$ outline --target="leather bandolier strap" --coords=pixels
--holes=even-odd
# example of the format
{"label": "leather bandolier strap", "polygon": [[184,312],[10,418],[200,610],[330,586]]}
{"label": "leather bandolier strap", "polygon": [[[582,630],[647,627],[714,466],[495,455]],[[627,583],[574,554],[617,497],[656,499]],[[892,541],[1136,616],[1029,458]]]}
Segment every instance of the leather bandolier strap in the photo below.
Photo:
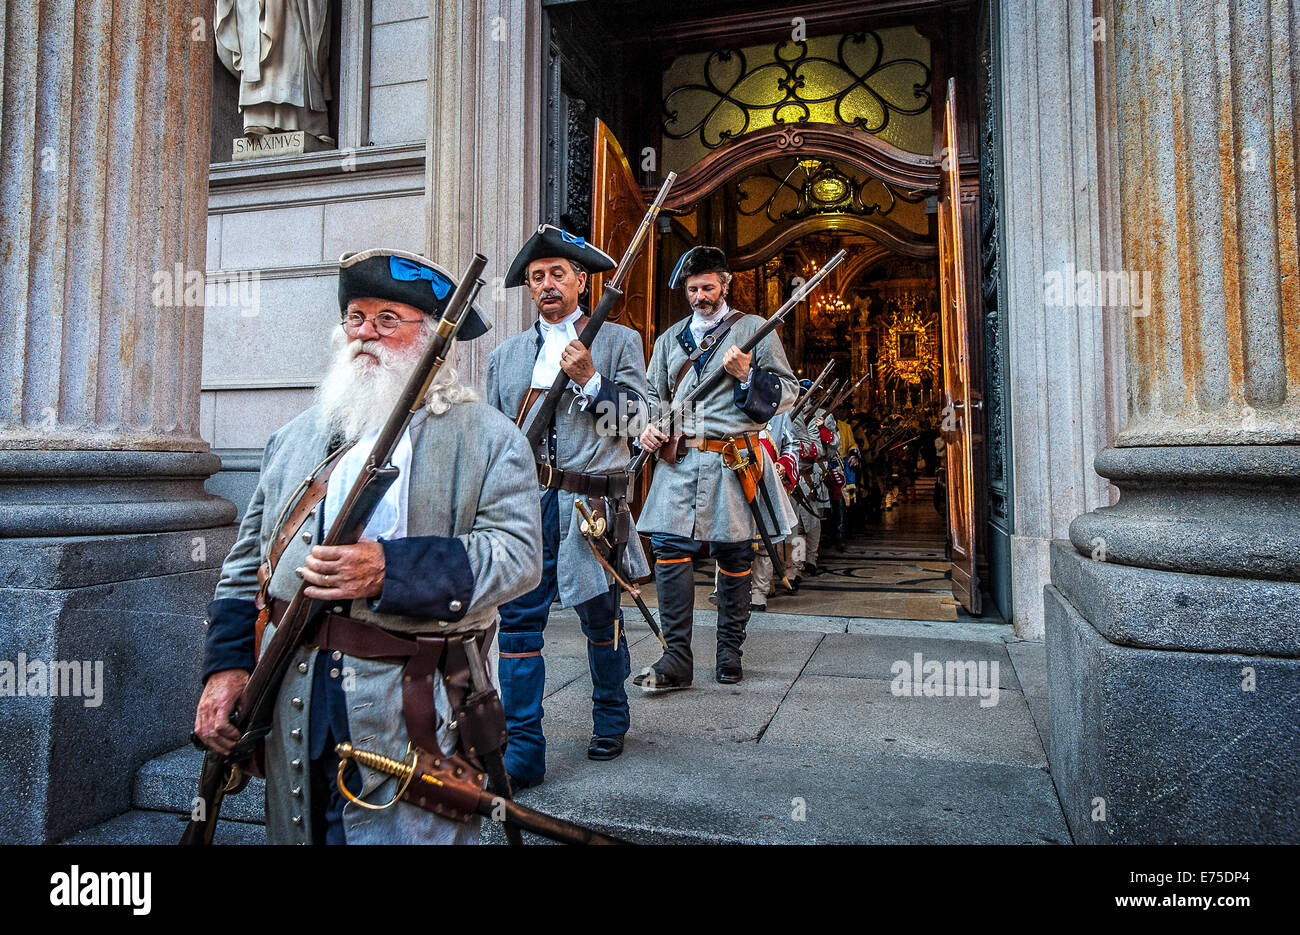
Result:
{"label": "leather bandolier strap", "polygon": [[[505,746],[508,730],[500,698],[495,689],[473,693],[469,662],[463,643],[468,634],[406,637],[391,633],[377,626],[337,614],[323,614],[306,644],[358,658],[403,663],[403,712],[408,734],[423,761],[439,760],[439,768],[463,772],[456,775],[482,774],[482,755]],[[435,674],[442,676],[458,732],[458,751],[462,757],[444,755],[437,741],[439,719],[435,704]],[[414,802],[445,817],[466,822],[473,814],[435,803]],[[472,636],[478,641],[484,657],[495,633],[496,624]],[[278,620],[288,606],[287,602],[272,600],[272,620]]]}
{"label": "leather bandolier strap", "polygon": [[267,590],[274,572],[284,551],[302,526],[326,496],[329,478],[344,454],[352,448],[352,443],[336,449],[317,465],[299,487],[300,494],[286,506],[277,523],[268,555],[258,568],[259,588],[254,602],[259,612],[255,623],[254,662],[259,658],[263,634],[271,613]]}
{"label": "leather bandolier strap", "polygon": [[733,325],[743,317],[744,312],[734,311],[723,322],[717,330],[705,335],[699,346],[689,355],[679,370],[669,391],[675,394],[677,388],[680,384],[688,369],[692,367],[698,359],[711,351],[729,331]]}

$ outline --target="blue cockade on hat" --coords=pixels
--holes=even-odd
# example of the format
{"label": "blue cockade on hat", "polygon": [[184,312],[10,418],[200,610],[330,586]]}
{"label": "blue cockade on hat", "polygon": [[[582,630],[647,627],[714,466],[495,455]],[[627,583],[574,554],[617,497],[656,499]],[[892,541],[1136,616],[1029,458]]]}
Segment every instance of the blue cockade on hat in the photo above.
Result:
{"label": "blue cockade on hat", "polygon": [[585,247],[586,243],[583,237],[571,234],[561,229],[560,234],[561,238],[565,241],[576,245],[580,247]]}
{"label": "blue cockade on hat", "polygon": [[454,283],[438,271],[397,256],[389,256],[390,274],[394,280],[405,281],[426,280],[430,282],[433,293],[440,300],[444,299],[453,289]]}

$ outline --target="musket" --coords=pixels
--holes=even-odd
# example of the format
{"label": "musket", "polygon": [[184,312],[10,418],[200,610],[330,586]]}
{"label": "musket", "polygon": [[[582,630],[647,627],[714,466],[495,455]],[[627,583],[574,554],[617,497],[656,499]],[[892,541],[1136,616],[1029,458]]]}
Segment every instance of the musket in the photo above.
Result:
{"label": "musket", "polygon": [[[191,736],[192,743],[205,751],[198,801],[180,843],[184,845],[210,845],[224,796],[240,792],[248,782],[246,765],[270,730],[280,685],[293,657],[318,615],[332,602],[306,597],[307,581],[300,584],[232,710],[229,721],[242,735],[228,755],[208,750],[196,734]],[[480,276],[488,260],[476,253],[442,313],[433,337],[415,367],[356,480],[349,491],[321,544],[328,546],[356,544],[378,503],[399,475],[399,469],[391,463],[391,457],[414,415],[423,407],[428,389],[441,367],[477,293],[484,283]]]}
{"label": "musket", "polygon": [[832,401],[830,405],[822,407],[825,411],[822,417],[818,419],[813,427],[815,429],[821,427],[826,415],[831,413],[862,384],[869,375],[869,370],[863,373],[853,384],[845,387]]}
{"label": "musket", "polygon": [[792,423],[807,406],[809,401],[818,390],[823,381],[835,366],[836,360],[831,358],[817,377],[789,413],[789,418]]}
{"label": "musket", "polygon": [[807,411],[814,412],[821,407],[823,402],[833,398],[842,382],[840,378],[836,378],[823,388],[818,400],[814,404],[811,401]]}
{"label": "musket", "polygon": [[[779,309],[747,340],[737,347],[741,353],[749,353],[782,323],[786,315],[816,287],[846,256],[846,251],[841,249],[815,274],[803,283]],[[673,402],[666,413],[652,423],[662,431],[665,426],[671,426],[692,403],[714,389],[724,379],[731,375],[720,366],[710,372],[681,400]],[[627,470],[630,479],[635,478],[652,453],[643,449],[630,462]]]}
{"label": "musket", "polygon": [[[638,257],[642,246],[660,211],[668,193],[676,178],[676,173],[669,172],[658,193],[631,239],[613,275],[603,288],[600,300],[577,339],[589,350],[596,335],[617,302],[623,295],[622,286]],[[525,434],[531,450],[536,450],[548,428],[571,377],[561,369],[548,390]]]}

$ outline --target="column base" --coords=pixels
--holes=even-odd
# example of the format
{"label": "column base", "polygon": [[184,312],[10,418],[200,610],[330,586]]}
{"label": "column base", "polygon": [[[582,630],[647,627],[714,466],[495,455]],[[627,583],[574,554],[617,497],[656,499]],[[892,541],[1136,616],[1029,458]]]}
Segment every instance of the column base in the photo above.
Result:
{"label": "column base", "polygon": [[[1300,839],[1300,740],[1300,663],[1291,626],[1265,626],[1258,600],[1241,604],[1212,602],[1216,595],[1285,592],[1274,596],[1294,602],[1297,585],[1110,566],[1078,554],[1068,543],[1056,543],[1052,552],[1053,583],[1044,589],[1050,719],[1048,759],[1069,827],[1077,843],[1294,843]],[[1110,597],[1128,598],[1119,613]]]}
{"label": "column base", "polygon": [[[134,535],[29,538],[0,540],[0,568],[7,569],[0,590],[0,795],[7,804],[0,812],[0,843],[54,842],[129,809],[133,776],[141,763],[187,742],[199,690],[205,615],[223,560],[236,539],[237,525],[214,528]],[[18,662],[26,663],[19,688]]]}

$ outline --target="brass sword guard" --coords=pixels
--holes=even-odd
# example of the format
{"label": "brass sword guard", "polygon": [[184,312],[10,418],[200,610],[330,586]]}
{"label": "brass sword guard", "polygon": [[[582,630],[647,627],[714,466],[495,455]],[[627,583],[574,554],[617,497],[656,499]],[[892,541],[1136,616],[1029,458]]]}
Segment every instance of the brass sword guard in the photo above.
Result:
{"label": "brass sword guard", "polygon": [[[343,742],[336,745],[336,753],[340,759],[337,777],[337,783],[340,793],[351,802],[365,809],[378,811],[387,809],[396,804],[405,792],[415,773],[418,756],[409,743],[405,760],[399,761],[373,752],[355,749],[349,742]],[[399,787],[390,801],[382,805],[369,803],[351,793],[345,785],[343,775],[349,758],[374,771],[391,775],[399,779]]]}

